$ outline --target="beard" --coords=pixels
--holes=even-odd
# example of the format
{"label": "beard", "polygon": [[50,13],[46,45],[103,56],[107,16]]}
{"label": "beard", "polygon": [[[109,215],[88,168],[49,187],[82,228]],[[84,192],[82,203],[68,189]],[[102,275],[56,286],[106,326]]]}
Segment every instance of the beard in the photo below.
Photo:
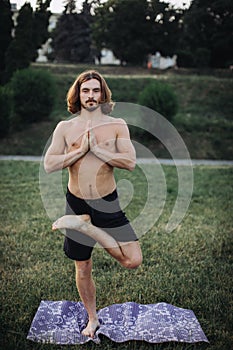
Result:
{"label": "beard", "polygon": [[[90,99],[86,101],[84,106],[84,104],[82,104],[82,108],[86,109],[88,112],[92,112],[99,108],[100,106],[100,105],[97,101],[93,99]],[[88,107],[88,103],[90,104]],[[94,105],[91,105],[92,104]]]}
{"label": "beard", "polygon": [[84,107],[88,112],[92,112],[96,110],[101,106],[98,105],[94,105],[96,106]]}

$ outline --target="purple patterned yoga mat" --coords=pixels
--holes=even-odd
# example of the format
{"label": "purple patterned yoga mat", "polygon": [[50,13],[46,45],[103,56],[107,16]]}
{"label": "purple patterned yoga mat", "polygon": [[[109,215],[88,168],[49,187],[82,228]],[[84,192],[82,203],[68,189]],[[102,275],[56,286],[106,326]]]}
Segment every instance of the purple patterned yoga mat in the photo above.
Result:
{"label": "purple patterned yoga mat", "polygon": [[151,304],[145,305],[132,302],[128,302],[121,304],[113,304],[98,311],[98,315],[101,326],[97,331],[94,339],[82,335],[81,332],[86,325],[88,319],[86,310],[81,302],[63,301],[41,301],[30,328],[27,339],[37,342],[61,344],[83,344],[91,340],[96,343],[100,343],[99,333],[104,335],[115,342],[124,342],[130,340],[136,340],[145,341],[151,343],[158,343],[174,341],[191,343],[208,341],[196,317],[192,310],[182,309],[166,303]]}

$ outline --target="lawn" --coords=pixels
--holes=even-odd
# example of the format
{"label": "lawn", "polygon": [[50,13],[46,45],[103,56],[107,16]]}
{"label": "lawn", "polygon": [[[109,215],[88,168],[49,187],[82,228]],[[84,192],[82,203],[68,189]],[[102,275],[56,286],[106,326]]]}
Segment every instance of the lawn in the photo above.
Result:
{"label": "lawn", "polygon": [[[103,249],[95,249],[93,256],[94,264],[93,273],[97,286],[97,308],[99,309],[111,304],[132,301],[142,304],[164,302],[193,310],[210,342],[195,345],[170,343],[159,345],[133,341],[117,344],[103,337],[100,345],[88,344],[81,346],[72,346],[71,349],[99,349],[103,350],[116,349],[122,350],[137,349],[188,349],[231,350],[233,341],[233,297],[232,292],[233,278],[232,274],[233,252],[232,217],[232,200],[233,190],[232,183],[233,167],[212,167],[202,166],[194,167],[194,189],[191,203],[185,217],[176,230],[171,233],[166,232],[165,226],[175,202],[177,191],[176,168],[171,166],[161,167],[167,183],[167,198],[162,214],[150,230],[140,240],[144,258],[142,266],[136,270],[130,271],[123,269]],[[33,162],[11,161],[1,161],[1,246],[1,297],[2,305],[1,320],[2,334],[1,338],[2,348],[8,350],[69,349],[65,347],[46,344],[39,344],[25,340],[32,320],[41,300],[79,300],[75,285],[73,263],[63,255],[63,234],[51,232],[51,223],[42,204],[39,187],[39,164]],[[116,178],[127,182],[130,191],[129,181],[135,188],[132,200],[125,209],[131,220],[139,214],[145,200],[145,178],[139,166],[132,173],[116,170]]]}

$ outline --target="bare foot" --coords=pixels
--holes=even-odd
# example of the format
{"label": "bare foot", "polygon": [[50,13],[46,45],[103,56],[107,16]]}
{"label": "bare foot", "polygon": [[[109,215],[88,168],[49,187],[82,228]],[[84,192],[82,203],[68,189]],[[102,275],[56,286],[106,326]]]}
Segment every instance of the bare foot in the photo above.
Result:
{"label": "bare foot", "polygon": [[83,215],[66,215],[61,217],[54,222],[52,226],[52,230],[63,229],[71,229],[79,231],[94,239],[96,241],[103,247],[107,249],[108,248],[117,248],[117,255],[121,254],[122,256],[122,252],[119,249],[119,245],[117,241],[111,236],[103,230],[102,229],[91,224],[91,220],[89,215],[85,214]]}
{"label": "bare foot", "polygon": [[65,215],[56,220],[52,225],[52,230],[68,228],[68,229],[72,229],[79,230],[80,228],[88,223],[90,223],[90,216],[88,215]]}
{"label": "bare foot", "polygon": [[82,332],[82,334],[88,337],[94,338],[95,333],[100,326],[100,324],[98,320],[99,319],[93,321],[89,321],[87,325],[87,326]]}

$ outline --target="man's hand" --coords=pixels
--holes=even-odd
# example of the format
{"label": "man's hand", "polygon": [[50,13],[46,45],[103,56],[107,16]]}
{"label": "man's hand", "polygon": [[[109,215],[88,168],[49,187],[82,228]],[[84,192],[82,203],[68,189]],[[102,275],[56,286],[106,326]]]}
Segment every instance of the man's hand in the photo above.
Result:
{"label": "man's hand", "polygon": [[129,137],[129,133],[126,125],[124,123],[121,129],[119,131],[117,135],[121,137],[116,137],[116,146],[115,151],[111,151],[97,143],[97,140],[95,135],[93,129],[89,129],[89,140],[90,150],[95,156],[99,158],[106,163],[111,166],[126,169],[131,171],[134,169],[136,162],[136,155],[135,150],[133,146]]}
{"label": "man's hand", "polygon": [[80,151],[84,154],[86,154],[89,150],[90,149],[89,144],[89,131],[86,131],[82,138],[81,144],[80,147]]}
{"label": "man's hand", "polygon": [[94,130],[90,128],[88,133],[89,139],[89,143],[90,151],[94,154],[98,153],[97,152],[97,148],[98,146],[97,141],[95,135],[93,131]]}
{"label": "man's hand", "polygon": [[89,133],[90,121],[88,121],[86,125],[86,129],[82,137],[81,143],[79,147],[78,147],[76,143],[75,143],[69,148],[68,153],[74,151],[74,150],[78,150],[82,155],[84,155],[90,150],[89,137]]}
{"label": "man's hand", "polygon": [[81,144],[80,147],[80,151],[84,154],[86,154],[90,149],[90,129],[91,121],[89,120],[86,125],[86,130],[82,138]]}

